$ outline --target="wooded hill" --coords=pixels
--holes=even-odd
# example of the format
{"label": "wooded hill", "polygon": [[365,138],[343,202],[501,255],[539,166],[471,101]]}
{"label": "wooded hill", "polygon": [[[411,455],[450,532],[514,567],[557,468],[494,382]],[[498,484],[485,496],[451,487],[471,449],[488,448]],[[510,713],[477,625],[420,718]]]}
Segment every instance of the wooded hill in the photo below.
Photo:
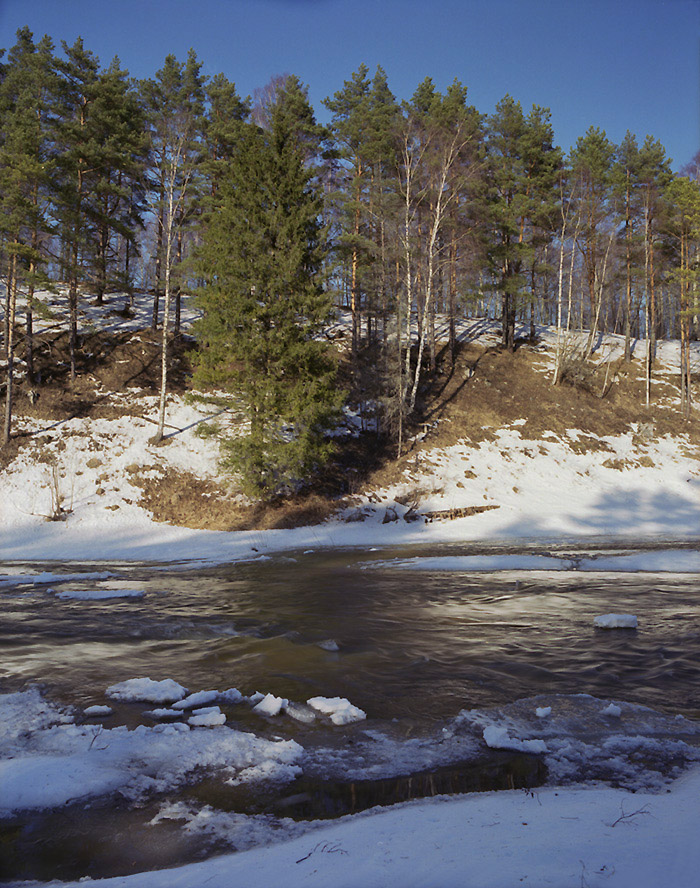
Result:
{"label": "wooded hill", "polygon": [[[652,403],[656,339],[679,338],[681,411],[690,416],[692,367],[688,345],[699,333],[700,160],[677,176],[663,147],[651,134],[615,145],[595,125],[588,128],[567,156],[556,146],[548,109],[538,106],[526,111],[508,95],[488,114],[467,104],[467,88],[457,80],[442,94],[427,77],[407,102],[396,101],[381,67],[373,75],[362,65],[325,104],[330,123],[318,124],[304,85],[294,76],[278,77],[246,99],[224,75],[206,77],[193,50],[183,62],[169,54],[153,78],[134,82],[116,59],[106,68],[79,40],[57,53],[48,36],[37,42],[25,27],[0,66],[0,257],[6,289],[3,335],[5,416],[3,442],[11,441],[15,385],[37,392],[42,386],[34,363],[34,323],[42,304],[34,293],[59,282],[70,320],[67,350],[69,384],[76,384],[84,338],[78,307],[87,293],[100,304],[114,291],[126,292],[124,311],[151,299],[151,328],[161,333],[160,403],[157,437],[163,434],[173,337],[179,336],[181,292],[198,294],[196,382],[244,399],[251,433],[229,456],[253,493],[267,495],[291,488],[323,464],[330,452],[325,434],[339,408],[343,388],[370,386],[379,430],[401,454],[408,424],[415,421],[421,387],[438,368],[437,318],[446,318],[446,360],[456,361],[458,320],[468,317],[500,318],[504,350],[516,350],[516,323],[556,325],[562,332],[554,381],[581,370],[601,332],[624,336],[624,362],[630,362],[634,340],[645,339],[646,404]],[[351,320],[349,359],[341,385],[336,362],[322,333],[335,307],[348,310]],[[572,333],[584,330],[589,336],[572,351]]]}

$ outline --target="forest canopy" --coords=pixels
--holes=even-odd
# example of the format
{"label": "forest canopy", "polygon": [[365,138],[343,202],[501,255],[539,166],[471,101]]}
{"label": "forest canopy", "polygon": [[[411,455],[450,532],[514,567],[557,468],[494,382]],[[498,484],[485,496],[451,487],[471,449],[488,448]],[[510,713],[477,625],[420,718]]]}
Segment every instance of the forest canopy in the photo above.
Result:
{"label": "forest canopy", "polygon": [[454,359],[456,319],[469,315],[501,319],[503,349],[516,349],[516,323],[587,332],[589,350],[603,331],[624,335],[626,361],[636,339],[645,339],[650,380],[657,338],[680,338],[683,409],[691,407],[688,344],[699,332],[700,158],[677,175],[663,146],[653,135],[628,133],[618,146],[591,122],[567,155],[557,145],[547,107],[525,108],[508,94],[490,111],[469,105],[467,86],[456,80],[442,93],[427,76],[407,102],[395,99],[383,69],[360,66],[323,105],[329,122],[320,124],[298,77],[275,76],[252,97],[242,97],[224,74],[207,77],[193,49],[183,61],[170,54],[152,78],[133,80],[115,57],[106,67],[79,39],[61,48],[23,28],[0,62],[0,264],[5,288],[5,442],[10,440],[17,340],[22,336],[26,383],[39,386],[32,363],[33,318],[42,308],[34,297],[39,288],[58,288],[70,318],[71,377],[81,345],[80,299],[103,301],[124,293],[124,312],[138,300],[152,300],[152,328],[163,332],[159,435],[163,432],[169,341],[180,333],[180,295],[195,294],[200,308],[198,378],[244,399],[251,433],[231,459],[257,492],[271,492],[320,466],[330,451],[323,435],[340,403],[331,356],[319,333],[334,309],[350,316],[352,360],[371,349],[376,370],[373,388],[378,427],[401,445],[406,421],[414,414],[422,377],[435,369],[440,324],[444,325],[448,352]]}

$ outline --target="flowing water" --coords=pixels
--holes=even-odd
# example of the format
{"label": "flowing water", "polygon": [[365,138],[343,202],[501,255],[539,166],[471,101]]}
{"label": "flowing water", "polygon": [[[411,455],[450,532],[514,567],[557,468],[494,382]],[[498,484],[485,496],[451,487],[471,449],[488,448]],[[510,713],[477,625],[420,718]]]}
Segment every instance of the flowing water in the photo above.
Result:
{"label": "flowing water", "polygon": [[[344,551],[293,553],[262,560],[201,568],[112,565],[14,565],[0,570],[0,654],[3,670],[0,691],[9,692],[38,682],[49,700],[78,707],[109,702],[115,709],[104,727],[142,723],[145,705],[105,700],[106,687],[131,677],[172,678],[192,690],[236,687],[244,694],[269,693],[301,703],[314,696],[345,697],[367,713],[367,721],[352,726],[306,725],[286,717],[265,720],[243,705],[230,711],[227,724],[262,735],[295,738],[306,748],[339,749],[377,729],[405,737],[430,737],[465,709],[494,710],[523,698],[578,694],[642,704],[670,717],[679,713],[692,720],[700,719],[700,621],[698,607],[699,575],[532,570],[407,569],[399,560],[406,552]],[[358,809],[357,794],[366,793],[368,805],[427,793],[481,788],[471,762],[456,771],[433,769],[414,776],[409,788],[374,781],[374,791],[334,774],[333,788],[318,792],[320,765],[315,780],[269,800],[268,808],[249,798],[229,798],[229,810],[240,804],[250,813],[283,809],[285,816],[316,817]],[[129,866],[110,864],[112,850],[59,868],[54,854],[44,868],[27,865],[42,834],[42,815],[13,821],[4,833],[16,861],[9,876],[83,875],[130,871]],[[536,757],[493,752],[482,756],[479,773],[494,772],[490,786],[531,785],[545,779]],[[600,631],[593,628],[594,616],[610,612],[636,614],[639,630]],[[199,854],[180,845],[171,855],[144,854],[130,869],[164,865]],[[183,794],[220,809],[227,807],[206,779]],[[145,593],[141,596],[90,600],[67,596],[109,589]],[[410,551],[411,557],[475,554],[476,549],[447,547]],[[549,567],[566,552],[527,550],[531,564]],[[18,577],[22,571],[55,573],[45,577]],[[105,820],[123,815],[113,807]]]}

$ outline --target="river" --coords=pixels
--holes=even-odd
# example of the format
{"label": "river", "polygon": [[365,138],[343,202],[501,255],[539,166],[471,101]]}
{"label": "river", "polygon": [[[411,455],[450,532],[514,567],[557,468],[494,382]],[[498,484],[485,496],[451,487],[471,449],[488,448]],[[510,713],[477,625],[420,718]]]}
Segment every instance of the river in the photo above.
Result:
{"label": "river", "polygon": [[[16,564],[0,566],[0,653],[3,669],[0,691],[8,693],[38,684],[47,699],[78,712],[91,705],[109,703],[114,713],[101,721],[105,729],[149,723],[143,703],[115,703],[104,697],[108,686],[133,677],[172,678],[191,690],[237,688],[246,696],[260,690],[299,703],[317,695],[346,698],[367,714],[367,720],[340,728],[326,721],[309,725],[283,715],[265,719],[243,704],[227,709],[228,725],[266,737],[294,739],[307,750],[305,780],[334,780],[336,796],[345,771],[376,778],[367,805],[411,796],[394,779],[401,774],[430,784],[433,792],[515,785],[513,772],[524,773],[523,784],[540,782],[547,777],[534,758],[483,749],[471,758],[482,776],[466,775],[465,751],[456,744],[442,759],[426,754],[433,739],[455,735],[462,710],[498,713],[531,698],[539,703],[581,695],[648,707],[670,724],[678,714],[693,723],[700,721],[700,629],[697,573],[597,571],[595,561],[605,550],[454,546],[396,551],[339,550],[295,552],[216,566],[104,564]],[[6,878],[101,875],[175,863],[241,843],[164,839],[159,853],[146,849],[129,864],[114,861],[106,840],[85,842],[86,824],[99,809],[104,829],[135,830],[139,821],[132,808],[97,799],[88,811],[64,812],[63,853],[47,838],[61,818],[38,814],[15,816],[4,824],[5,843],[11,850]],[[260,813],[266,810],[250,789],[224,800],[215,776],[201,773],[182,790],[182,798],[215,808]],[[606,631],[593,628],[594,616],[611,612],[637,615],[639,629]],[[369,740],[379,736],[416,742],[404,764],[380,742],[374,761]],[[305,784],[298,816],[323,816],[322,807],[308,805],[313,793]],[[474,569],[485,554],[513,569]],[[110,591],[120,597],[99,599],[91,596]],[[337,804],[330,813],[344,813],[351,808]],[[489,768],[494,780],[478,786]],[[73,851],[65,851],[67,836],[73,836]]]}

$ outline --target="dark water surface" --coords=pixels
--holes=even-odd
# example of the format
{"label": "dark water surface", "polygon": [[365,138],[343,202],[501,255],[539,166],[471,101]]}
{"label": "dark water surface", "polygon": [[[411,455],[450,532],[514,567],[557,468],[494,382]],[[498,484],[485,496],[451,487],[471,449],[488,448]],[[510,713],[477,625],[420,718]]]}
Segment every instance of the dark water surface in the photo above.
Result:
{"label": "dark water surface", "polygon": [[[108,579],[0,586],[0,653],[6,690],[41,681],[54,698],[79,705],[103,703],[107,686],[130,677],[173,678],[191,690],[236,687],[247,695],[259,690],[302,702],[313,695],[346,697],[374,718],[435,722],[456,715],[460,709],[496,705],[540,693],[585,693],[646,704],[662,711],[700,715],[700,579],[697,575],[515,571],[475,572],[397,569],[386,551],[379,553],[336,551],[274,557],[270,560],[189,571],[142,567],[105,567],[114,575]],[[145,593],[143,598],[116,598],[103,601],[60,599],[56,593],[105,588],[116,580]],[[595,631],[593,617],[610,612],[637,614],[639,631]],[[336,643],[337,652],[321,647],[328,640]],[[60,567],[61,572],[79,573],[81,567]],[[386,566],[367,570],[373,558]]]}

